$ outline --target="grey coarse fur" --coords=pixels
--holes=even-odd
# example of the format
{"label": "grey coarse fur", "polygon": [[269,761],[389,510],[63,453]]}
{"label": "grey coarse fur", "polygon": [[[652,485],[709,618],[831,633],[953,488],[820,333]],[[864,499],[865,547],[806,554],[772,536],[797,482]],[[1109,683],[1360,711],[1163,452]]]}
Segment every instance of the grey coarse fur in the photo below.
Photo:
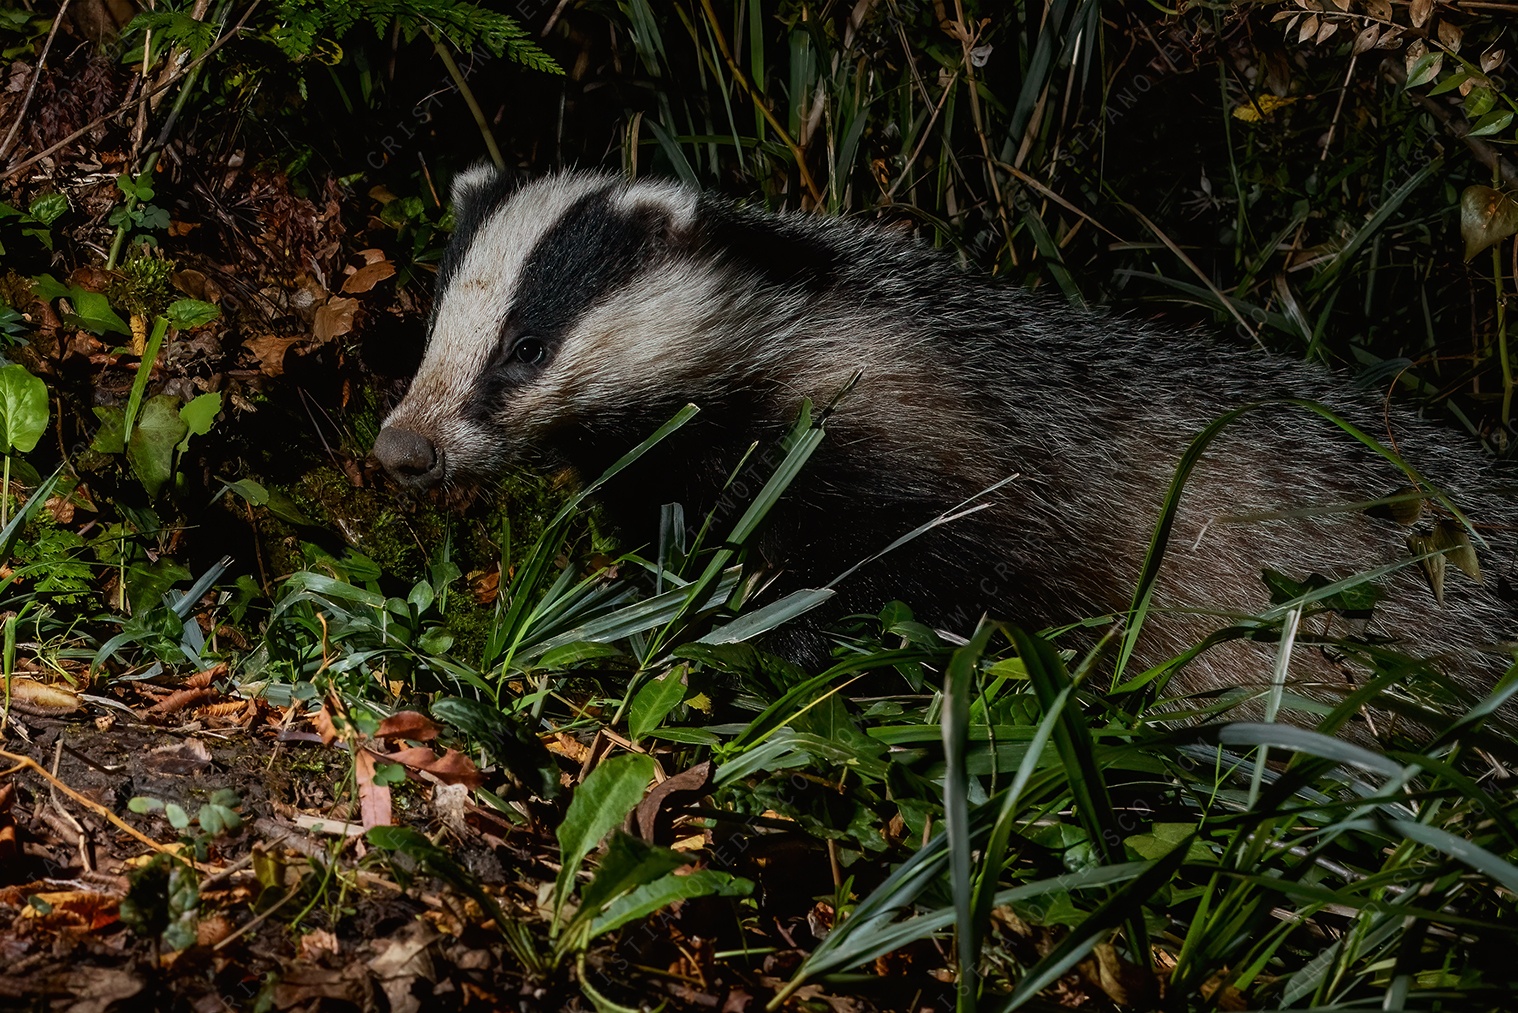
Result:
{"label": "grey coarse fur", "polygon": [[[1401,454],[1475,523],[1482,582],[1447,567],[1441,606],[1407,542],[1449,513],[1432,503],[1413,527],[1354,508],[1408,486],[1406,474],[1321,416],[1296,406],[1249,411],[1222,432],[1186,483],[1149,616],[1128,674],[1174,657],[1233,620],[1271,607],[1262,571],[1335,580],[1397,562],[1410,564],[1376,581],[1384,595],[1365,623],[1322,612],[1305,620],[1289,671],[1296,692],[1331,702],[1365,681],[1367,667],[1317,643],[1350,635],[1431,659],[1478,695],[1510,664],[1516,617],[1504,594],[1515,545],[1505,478],[1463,437],[1393,408],[1326,371],[1111,314],[1076,310],[1056,299],[980,278],[905,231],[872,223],[751,210],[672,185],[568,173],[517,188],[491,171],[472,170],[454,187],[461,227],[442,271],[427,359],[387,426],[423,435],[439,458],[423,484],[496,471],[513,463],[572,464],[588,479],[691,401],[703,412],[603,498],[632,545],[652,542],[661,503],[682,501],[690,518],[725,504],[719,489],[753,440],[770,447],[795,418],[803,398],[826,405],[858,374],[858,383],[829,418],[823,446],[777,508],[760,550],[777,579],[770,594],[823,584],[907,531],[1014,474],[986,509],[934,530],[844,581],[829,613],[776,644],[795,655],[816,653],[809,625],[902,599],[928,624],[967,635],[984,612],[1036,629],[1126,612],[1180,456],[1210,422],[1239,406],[1285,396],[1320,401]],[[1218,643],[1179,668],[1171,693],[1258,690],[1269,684],[1277,647],[1269,638]],[[751,470],[739,480],[751,495],[764,477]]]}

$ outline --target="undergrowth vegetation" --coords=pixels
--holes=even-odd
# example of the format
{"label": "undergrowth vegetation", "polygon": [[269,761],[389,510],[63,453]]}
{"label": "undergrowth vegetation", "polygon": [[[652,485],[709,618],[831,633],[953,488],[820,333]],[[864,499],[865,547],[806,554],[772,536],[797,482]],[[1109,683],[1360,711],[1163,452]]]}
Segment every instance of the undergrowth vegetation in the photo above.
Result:
{"label": "undergrowth vegetation", "polygon": [[[1326,364],[1449,423],[1449,439],[1509,452],[1515,385],[1507,319],[1518,262],[1509,24],[1486,7],[1371,0],[1185,6],[866,0],[853,4],[737,0],[489,5],[462,3],[162,3],[113,22],[110,4],[0,9],[7,86],[0,94],[0,274],[3,672],[6,700],[212,671],[219,685],[329,726],[359,756],[399,714],[427,712],[451,744],[480,762],[470,798],[515,834],[548,841],[550,871],[523,866],[538,903],[511,908],[422,827],[374,826],[366,839],[403,883],[424,872],[483,910],[521,978],[557,1002],[648,1009],[736,981],[772,1008],[832,1008],[1508,1009],[1517,976],[1518,819],[1507,704],[1518,670],[1473,699],[1425,660],[1349,638],[1333,646],[1365,669],[1362,688],[1333,708],[1291,696],[1284,681],[1304,623],[1374,606],[1374,573],[1330,583],[1261,572],[1274,605],[1219,634],[1273,645],[1273,689],[1181,699],[1166,690],[1176,663],[1114,674],[1113,661],[1142,629],[1153,568],[1135,576],[1132,612],[1064,631],[986,622],[962,639],[915,622],[911,602],[885,602],[834,630],[829,664],[807,671],[767,651],[768,638],[829,593],[769,598],[747,547],[826,433],[825,413],[803,413],[734,517],[688,518],[672,503],[658,545],[621,545],[594,513],[595,488],[691,419],[691,406],[602,476],[529,475],[444,503],[399,499],[365,459],[381,419],[419,356],[436,262],[452,225],[446,181],[482,155],[530,174],[571,164],[677,178],[776,207],[879,217],[919,231],[983,272]],[[697,808],[655,845],[633,831],[650,780],[692,793]],[[311,870],[294,925],[345,923],[330,871]],[[1434,529],[1418,558],[1436,587],[1449,565],[1470,571],[1467,532]],[[176,827],[196,846],[236,825],[225,801]],[[649,967],[655,939],[700,951],[684,978]],[[358,759],[351,790],[399,778],[397,765]],[[701,943],[671,909],[706,914]],[[193,945],[182,904],[170,948]],[[1165,552],[1164,526],[1133,535]]]}

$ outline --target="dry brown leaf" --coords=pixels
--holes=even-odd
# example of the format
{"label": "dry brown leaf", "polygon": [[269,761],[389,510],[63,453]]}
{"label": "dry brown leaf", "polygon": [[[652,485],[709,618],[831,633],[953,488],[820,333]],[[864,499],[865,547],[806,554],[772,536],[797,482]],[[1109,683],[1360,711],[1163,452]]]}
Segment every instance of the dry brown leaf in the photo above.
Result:
{"label": "dry brown leaf", "polygon": [[56,522],[61,525],[67,525],[73,522],[76,508],[72,500],[65,496],[54,496],[45,501],[45,507]]}
{"label": "dry brown leaf", "polygon": [[1441,20],[1438,25],[1437,32],[1440,41],[1453,52],[1459,51],[1463,37],[1463,31],[1457,26],[1447,21]]}
{"label": "dry brown leaf", "polygon": [[1489,73],[1501,65],[1505,59],[1505,50],[1501,49],[1493,49],[1481,55],[1480,64],[1482,71]]}
{"label": "dry brown leaf", "polygon": [[392,262],[386,260],[371,262],[358,269],[346,279],[342,287],[342,292],[349,294],[356,294],[370,291],[379,282],[391,277],[397,272]]}
{"label": "dry brown leaf", "polygon": [[1372,24],[1366,27],[1357,34],[1352,47],[1352,53],[1357,56],[1371,49],[1376,45],[1380,35],[1380,26]]}
{"label": "dry brown leaf", "polygon": [[353,328],[355,311],[359,308],[357,300],[343,297],[333,297],[317,310],[313,325],[313,335],[318,342],[325,343],[350,332]]}
{"label": "dry brown leaf", "polygon": [[80,709],[81,705],[77,695],[70,690],[40,682],[23,676],[14,676],[10,681],[10,705],[18,711],[36,716],[45,717],[57,716],[72,713]]}
{"label": "dry brown leaf", "polygon": [[1319,19],[1317,15],[1313,14],[1303,21],[1298,31],[1297,41],[1301,43],[1315,36],[1319,28]]}
{"label": "dry brown leaf", "polygon": [[1325,21],[1319,31],[1314,41],[1314,45],[1321,44],[1337,32],[1340,26],[1340,22],[1336,21]]}
{"label": "dry brown leaf", "polygon": [[282,375],[284,371],[283,363],[286,353],[291,345],[304,339],[296,337],[282,337],[271,334],[245,340],[242,345],[251,352],[257,360],[259,371],[272,378]]}
{"label": "dry brown leaf", "polygon": [[391,825],[393,819],[390,790],[388,786],[375,783],[375,756],[367,750],[358,750],[356,754],[355,772],[358,789],[362,825],[366,830],[371,827]]}
{"label": "dry brown leaf", "polygon": [[1368,15],[1381,21],[1390,22],[1394,16],[1390,0],[1366,0],[1365,7]]}
{"label": "dry brown leaf", "polygon": [[414,711],[402,711],[384,719],[373,736],[380,740],[407,739],[418,741],[431,741],[438,737],[438,727],[426,716]]}
{"label": "dry brown leaf", "polygon": [[484,781],[478,769],[468,757],[454,749],[447,749],[441,758],[428,748],[418,746],[400,750],[387,754],[375,754],[381,759],[430,774],[445,784],[462,784],[475,788]]}
{"label": "dry brown leaf", "polygon": [[1414,27],[1422,27],[1430,17],[1433,7],[1433,0],[1411,0],[1409,7],[1409,14],[1411,22]]}

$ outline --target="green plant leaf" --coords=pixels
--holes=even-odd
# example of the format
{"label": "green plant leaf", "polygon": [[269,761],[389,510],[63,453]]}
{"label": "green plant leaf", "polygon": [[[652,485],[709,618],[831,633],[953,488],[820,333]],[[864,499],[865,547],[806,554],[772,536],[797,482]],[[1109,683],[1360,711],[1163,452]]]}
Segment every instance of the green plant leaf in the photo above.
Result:
{"label": "green plant leaf", "polygon": [[561,866],[554,892],[554,911],[556,920],[572,889],[577,871],[586,856],[612,829],[620,824],[641,798],[654,773],[654,760],[645,754],[623,754],[606,760],[590,773],[576,791],[564,818],[556,832],[561,851]]}
{"label": "green plant leaf", "polygon": [[111,333],[130,335],[130,329],[124,320],[113,311],[105,295],[71,286],[65,293],[73,306],[73,312],[63,314],[64,323],[100,335]]}
{"label": "green plant leaf", "polygon": [[700,896],[742,897],[752,893],[754,886],[752,881],[716,870],[702,869],[683,875],[672,873],[654,881],[637,887],[611,903],[591,926],[589,937],[594,938],[630,923],[637,921],[675,902]]}
{"label": "green plant leaf", "polygon": [[222,395],[217,392],[209,392],[198,396],[180,408],[179,414],[187,429],[185,437],[177,446],[177,450],[181,453],[187,452],[190,436],[204,435],[210,431],[222,407]]}
{"label": "green plant leaf", "polygon": [[67,197],[60,193],[44,194],[33,200],[27,212],[45,226],[50,226],[67,211],[69,207]]}
{"label": "green plant leaf", "polygon": [[45,383],[18,364],[0,367],[0,449],[7,454],[18,451],[24,453],[32,451],[46,429],[49,416],[48,392]]}
{"label": "green plant leaf", "polygon": [[145,403],[126,447],[126,456],[133,472],[150,496],[156,497],[173,475],[173,462],[175,449],[187,432],[187,426],[180,416],[178,400],[169,395],[157,395]]}
{"label": "green plant leaf", "polygon": [[182,299],[176,301],[169,306],[165,314],[171,325],[180,331],[200,326],[215,320],[220,316],[219,308],[211,303],[193,299]]}
{"label": "green plant leaf", "polygon": [[1478,119],[1472,127],[1467,136],[1474,137],[1495,135],[1507,129],[1514,119],[1515,113],[1510,109],[1488,111]]}
{"label": "green plant leaf", "polygon": [[608,904],[631,889],[648,884],[687,864],[687,859],[671,849],[659,847],[619,831],[614,831],[608,841],[606,851],[591,881],[583,888],[576,920],[592,919]]}
{"label": "green plant leaf", "polygon": [[634,740],[641,739],[659,726],[667,716],[683,699],[686,691],[683,666],[674,668],[640,688],[629,705],[628,722],[629,733]]}

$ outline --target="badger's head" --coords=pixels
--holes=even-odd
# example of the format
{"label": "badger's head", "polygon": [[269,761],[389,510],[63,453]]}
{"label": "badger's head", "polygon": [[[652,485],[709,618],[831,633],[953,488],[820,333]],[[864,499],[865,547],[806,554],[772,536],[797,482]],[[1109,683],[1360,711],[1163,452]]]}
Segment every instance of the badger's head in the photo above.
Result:
{"label": "badger's head", "polygon": [[716,273],[701,269],[688,252],[701,198],[696,192],[668,183],[630,183],[601,175],[565,174],[518,186],[494,170],[478,168],[459,176],[452,193],[458,224],[438,275],[433,321],[423,361],[405,398],[386,420],[373,454],[393,476],[407,485],[426,488],[458,477],[487,475],[524,455],[601,439],[615,425],[636,426],[695,397],[690,385],[721,372],[722,351],[714,339],[713,315],[735,298]]}

